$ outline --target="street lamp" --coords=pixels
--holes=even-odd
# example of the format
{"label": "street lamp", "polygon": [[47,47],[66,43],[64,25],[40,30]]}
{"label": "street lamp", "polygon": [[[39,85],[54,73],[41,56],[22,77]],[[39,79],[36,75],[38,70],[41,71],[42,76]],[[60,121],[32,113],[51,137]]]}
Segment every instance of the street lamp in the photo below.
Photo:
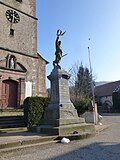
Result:
{"label": "street lamp", "polygon": [[94,89],[94,85],[92,75],[92,71],[91,58],[90,53],[90,49],[88,46],[88,50],[89,62],[90,68],[91,80],[91,84],[92,96],[93,100],[92,103],[93,107],[94,111],[93,109],[94,115],[94,123],[97,124],[97,107],[95,103],[95,98]]}

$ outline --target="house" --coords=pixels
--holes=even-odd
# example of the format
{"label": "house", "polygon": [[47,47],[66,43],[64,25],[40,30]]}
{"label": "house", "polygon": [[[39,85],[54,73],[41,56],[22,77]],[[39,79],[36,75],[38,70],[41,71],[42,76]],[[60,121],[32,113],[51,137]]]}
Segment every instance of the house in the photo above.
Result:
{"label": "house", "polygon": [[101,85],[95,87],[95,95],[97,99],[98,104],[102,105],[103,109],[102,107],[102,110],[110,111],[112,108],[113,103],[112,98],[112,94],[115,90],[116,93],[118,91],[120,87],[119,88],[120,82],[120,81],[113,81],[115,82],[111,82]]}

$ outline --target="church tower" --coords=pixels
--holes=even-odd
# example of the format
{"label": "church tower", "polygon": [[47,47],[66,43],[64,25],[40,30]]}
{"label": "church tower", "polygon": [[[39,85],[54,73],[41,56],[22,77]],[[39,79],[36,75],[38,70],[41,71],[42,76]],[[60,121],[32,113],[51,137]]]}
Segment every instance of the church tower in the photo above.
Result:
{"label": "church tower", "polygon": [[45,73],[47,61],[43,58],[37,52],[37,29],[36,6],[36,0],[0,0],[0,16],[1,14],[0,23],[0,38],[1,36],[0,45],[0,107],[4,108],[13,107],[15,108],[20,106],[25,98],[29,96],[46,96],[46,92],[45,81],[46,73]]}

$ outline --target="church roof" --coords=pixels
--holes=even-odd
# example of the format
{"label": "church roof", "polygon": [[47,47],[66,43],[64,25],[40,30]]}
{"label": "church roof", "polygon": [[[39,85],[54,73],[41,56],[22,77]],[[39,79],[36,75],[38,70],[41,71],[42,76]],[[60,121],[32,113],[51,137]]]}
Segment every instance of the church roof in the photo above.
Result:
{"label": "church roof", "polygon": [[38,57],[39,57],[45,61],[46,61],[46,64],[50,64],[49,63],[45,58],[44,59],[38,51],[37,53]]}

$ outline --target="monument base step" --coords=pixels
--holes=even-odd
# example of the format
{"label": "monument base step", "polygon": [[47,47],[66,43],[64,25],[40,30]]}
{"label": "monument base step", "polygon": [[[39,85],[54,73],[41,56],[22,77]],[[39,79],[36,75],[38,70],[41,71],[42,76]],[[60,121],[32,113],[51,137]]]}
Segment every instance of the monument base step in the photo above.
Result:
{"label": "monument base step", "polygon": [[62,118],[64,119],[60,118],[62,119],[54,119],[56,120],[52,119],[43,119],[40,121],[40,125],[45,125],[58,126],[65,125],[76,124],[85,123],[85,119],[83,118],[82,118],[78,117],[80,118],[66,119]]}
{"label": "monument base step", "polygon": [[61,143],[61,139],[64,137],[69,139],[70,140],[79,140],[91,137],[95,136],[95,133],[93,132],[81,132],[78,134],[74,134],[66,135],[62,135],[57,137],[56,140],[60,140],[58,142],[60,141]]}
{"label": "monument base step", "polygon": [[85,132],[94,133],[95,131],[95,126],[92,124],[84,123],[80,123],[82,124],[74,124],[66,125],[62,125],[58,127],[56,127],[49,125],[43,125],[37,126],[36,130],[37,130],[38,133],[50,135],[57,135],[61,136],[65,135],[69,136],[69,135],[77,133],[78,134]]}

